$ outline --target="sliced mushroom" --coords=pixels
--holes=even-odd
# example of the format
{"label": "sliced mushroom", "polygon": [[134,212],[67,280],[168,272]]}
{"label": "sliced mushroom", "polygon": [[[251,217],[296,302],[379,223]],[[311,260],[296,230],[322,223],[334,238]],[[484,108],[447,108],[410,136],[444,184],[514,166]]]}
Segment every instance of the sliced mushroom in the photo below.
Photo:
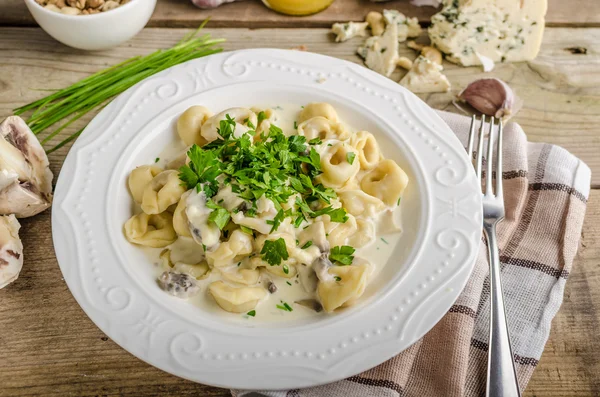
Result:
{"label": "sliced mushroom", "polygon": [[313,262],[312,267],[318,277],[319,281],[324,282],[331,281],[334,277],[328,272],[329,268],[333,266],[333,265],[329,258],[329,252],[325,252],[318,258]]}
{"label": "sliced mushroom", "polygon": [[0,290],[17,279],[23,264],[23,246],[19,237],[18,232],[20,228],[20,224],[14,215],[9,215],[5,216],[0,216]]}
{"label": "sliced mushroom", "polygon": [[20,218],[32,216],[50,207],[52,199],[52,175],[46,154],[36,137],[23,120],[15,115],[5,119],[0,125],[0,136],[4,139],[0,139],[0,215],[14,214]]}
{"label": "sliced mushroom", "polygon": [[188,274],[178,273],[171,271],[164,271],[158,279],[159,286],[168,293],[178,298],[187,299],[199,293],[200,289],[195,278]]}
{"label": "sliced mushroom", "polygon": [[301,300],[295,301],[295,303],[308,308],[318,313],[322,311],[323,307],[320,302],[315,299],[303,299]]}

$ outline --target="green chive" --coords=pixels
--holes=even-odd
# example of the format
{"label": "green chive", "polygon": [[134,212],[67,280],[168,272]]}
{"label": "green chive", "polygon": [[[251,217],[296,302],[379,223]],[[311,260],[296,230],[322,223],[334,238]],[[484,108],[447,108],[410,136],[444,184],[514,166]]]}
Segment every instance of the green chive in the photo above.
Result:
{"label": "green chive", "polygon": [[[207,34],[196,37],[207,21],[205,21],[197,30],[187,35],[173,47],[163,50],[159,50],[145,56],[137,56],[95,73],[64,89],[59,90],[43,98],[13,110],[15,115],[20,115],[28,111],[32,111],[26,122],[35,134],[46,132],[45,137],[39,137],[43,145],[50,141],[68,126],[91,111],[100,109],[110,102],[113,98],[139,82],[170,67],[191,60],[223,51],[215,46],[225,40],[219,39],[213,39]],[[46,150],[49,154],[77,138],[81,130],[74,133],[56,145]],[[52,131],[46,131],[59,122],[63,122],[61,126]]]}

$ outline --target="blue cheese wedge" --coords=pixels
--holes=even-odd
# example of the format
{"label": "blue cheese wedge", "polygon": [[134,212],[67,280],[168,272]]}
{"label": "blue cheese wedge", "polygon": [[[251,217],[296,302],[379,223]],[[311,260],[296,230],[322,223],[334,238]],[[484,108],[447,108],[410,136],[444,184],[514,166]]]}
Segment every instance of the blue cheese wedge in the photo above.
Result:
{"label": "blue cheese wedge", "polygon": [[441,73],[443,67],[423,56],[419,56],[414,62],[412,67],[399,83],[414,93],[426,93],[445,92],[449,91],[451,86],[450,83],[445,75]]}
{"label": "blue cheese wedge", "polygon": [[452,62],[466,66],[480,65],[489,59],[494,62],[515,62],[533,60],[539,52],[543,34],[547,4],[547,0],[444,0],[444,5],[442,10],[431,18],[431,25],[429,29],[429,36],[433,45],[446,54],[446,59]]}
{"label": "blue cheese wedge", "polygon": [[353,22],[349,22],[345,23],[334,23],[330,31],[336,35],[335,42],[342,42],[350,39],[357,36],[366,36],[366,30],[368,26],[368,22],[359,22],[361,23]]}
{"label": "blue cheese wedge", "polygon": [[418,18],[408,18],[403,14],[396,10],[383,10],[383,17],[386,25],[392,24],[396,24],[398,29],[398,41],[403,42],[407,40],[407,38],[414,38],[419,36],[422,30],[418,22]]}
{"label": "blue cheese wedge", "polygon": [[360,56],[364,58],[366,66],[379,73],[388,77],[392,74],[396,66],[397,61],[399,57],[398,48],[398,24],[388,24],[384,32],[381,36],[373,36],[367,39],[363,46],[358,47],[357,52]]}

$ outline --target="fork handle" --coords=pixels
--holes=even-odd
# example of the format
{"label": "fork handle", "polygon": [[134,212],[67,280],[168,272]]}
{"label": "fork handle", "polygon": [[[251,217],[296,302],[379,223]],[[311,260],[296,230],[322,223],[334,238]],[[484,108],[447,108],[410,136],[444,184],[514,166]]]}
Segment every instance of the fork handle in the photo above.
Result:
{"label": "fork handle", "polygon": [[490,271],[490,322],[487,379],[486,397],[521,397],[514,364],[506,317],[500,275],[500,265],[499,252],[496,237],[496,223],[484,223],[484,230],[488,244]]}

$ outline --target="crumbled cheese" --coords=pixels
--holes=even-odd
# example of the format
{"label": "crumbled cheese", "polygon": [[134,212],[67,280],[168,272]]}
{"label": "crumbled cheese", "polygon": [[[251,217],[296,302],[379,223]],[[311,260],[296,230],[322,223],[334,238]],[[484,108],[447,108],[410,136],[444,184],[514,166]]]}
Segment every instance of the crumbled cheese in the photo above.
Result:
{"label": "crumbled cheese", "polygon": [[531,60],[535,58],[539,51],[542,39],[545,21],[544,17],[547,9],[547,0],[444,0],[444,6],[442,10],[431,18],[431,25],[429,29],[429,34],[432,44],[446,54],[446,60],[466,66],[482,64],[481,57],[486,57],[495,62],[514,62]]}
{"label": "crumbled cheese", "polygon": [[335,42],[342,42],[350,39],[357,36],[366,36],[366,30],[368,26],[368,22],[359,22],[361,23],[353,22],[349,22],[345,23],[334,23],[330,31],[336,35]]}
{"label": "crumbled cheese", "polygon": [[396,66],[397,59],[399,58],[398,47],[398,28],[397,24],[388,24],[384,32],[381,36],[373,36],[367,39],[363,46],[357,48],[357,53],[364,58],[366,66],[379,73],[388,77],[392,74]]}
{"label": "crumbled cheese", "polygon": [[444,68],[440,65],[431,61],[424,56],[420,56],[414,61],[413,66],[399,83],[414,93],[422,93],[445,92],[450,91],[450,83],[445,75],[441,73]]}
{"label": "crumbled cheese", "polygon": [[398,41],[403,42],[410,38],[418,37],[422,30],[418,22],[418,18],[408,18],[403,14],[396,10],[383,10],[383,15],[386,25],[392,24],[396,24],[398,28]]}

